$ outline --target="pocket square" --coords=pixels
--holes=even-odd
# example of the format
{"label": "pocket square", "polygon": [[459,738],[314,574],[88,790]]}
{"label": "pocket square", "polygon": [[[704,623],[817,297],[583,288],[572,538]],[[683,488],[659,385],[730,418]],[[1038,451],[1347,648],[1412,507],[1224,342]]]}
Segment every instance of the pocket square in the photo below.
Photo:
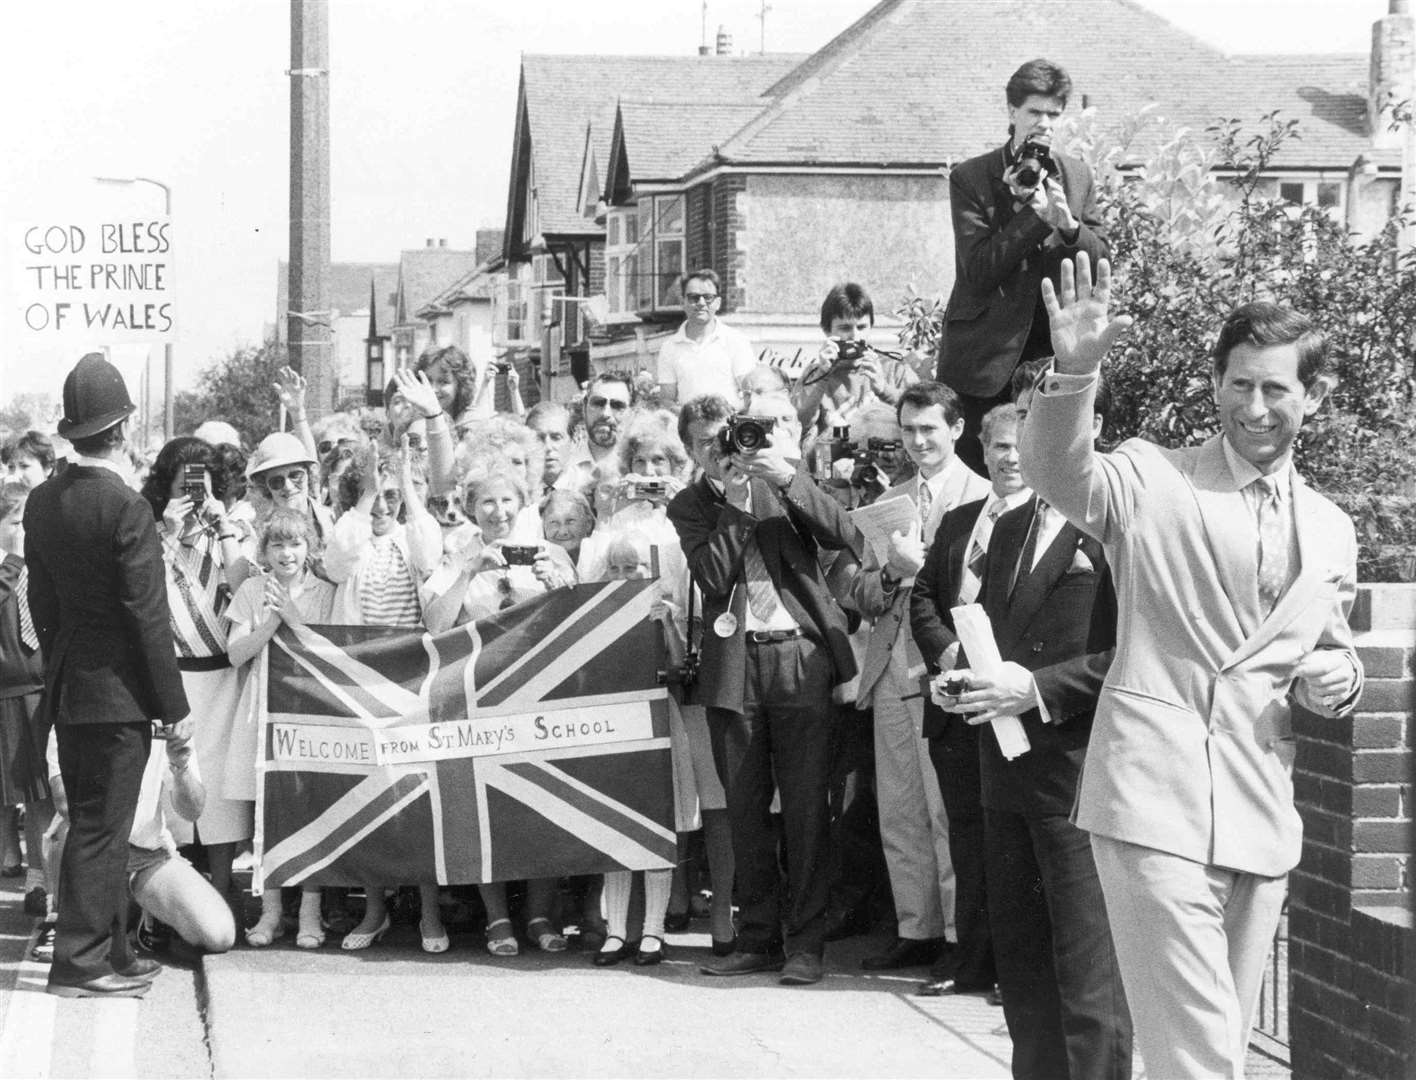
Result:
{"label": "pocket square", "polygon": [[1075,551],[1071,562],[1066,572],[1067,574],[1090,573],[1095,571],[1095,566],[1083,550],[1079,547]]}

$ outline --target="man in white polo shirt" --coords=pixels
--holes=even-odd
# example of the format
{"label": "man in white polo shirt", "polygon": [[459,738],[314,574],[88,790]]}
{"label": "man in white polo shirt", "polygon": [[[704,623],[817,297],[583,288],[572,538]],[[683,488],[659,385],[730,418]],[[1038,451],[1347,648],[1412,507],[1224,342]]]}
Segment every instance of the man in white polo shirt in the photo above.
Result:
{"label": "man in white polo shirt", "polygon": [[676,333],[662,344],[658,360],[658,375],[661,398],[664,402],[687,401],[703,395],[718,395],[737,406],[740,400],[738,380],[756,368],[757,360],[752,345],[742,333],[717,319],[721,298],[719,277],[710,267],[693,271],[685,280],[683,287],[685,319]]}

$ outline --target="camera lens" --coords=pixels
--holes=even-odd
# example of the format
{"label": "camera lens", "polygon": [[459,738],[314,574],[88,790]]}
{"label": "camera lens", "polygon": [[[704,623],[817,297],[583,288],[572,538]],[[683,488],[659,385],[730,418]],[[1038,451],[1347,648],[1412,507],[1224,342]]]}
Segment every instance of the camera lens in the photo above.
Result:
{"label": "camera lens", "polygon": [[735,430],[735,443],[738,449],[744,452],[753,452],[759,449],[766,443],[766,433],[762,425],[754,421],[748,420],[740,423]]}

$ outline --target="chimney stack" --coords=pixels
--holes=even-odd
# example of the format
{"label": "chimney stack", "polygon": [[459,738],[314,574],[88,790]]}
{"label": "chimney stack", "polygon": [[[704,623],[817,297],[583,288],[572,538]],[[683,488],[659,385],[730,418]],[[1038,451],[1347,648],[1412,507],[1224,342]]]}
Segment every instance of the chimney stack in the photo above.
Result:
{"label": "chimney stack", "polygon": [[1369,128],[1373,147],[1377,149],[1397,149],[1403,144],[1403,133],[1401,129],[1392,130],[1392,105],[1416,100],[1416,21],[1412,17],[1410,0],[1389,0],[1389,14],[1373,23],[1369,87]]}
{"label": "chimney stack", "polygon": [[434,238],[428,237],[430,238],[425,238],[425,248],[431,248],[435,247]]}
{"label": "chimney stack", "polygon": [[717,32],[716,41],[716,55],[721,56],[731,55],[732,39],[725,26],[720,24]]}

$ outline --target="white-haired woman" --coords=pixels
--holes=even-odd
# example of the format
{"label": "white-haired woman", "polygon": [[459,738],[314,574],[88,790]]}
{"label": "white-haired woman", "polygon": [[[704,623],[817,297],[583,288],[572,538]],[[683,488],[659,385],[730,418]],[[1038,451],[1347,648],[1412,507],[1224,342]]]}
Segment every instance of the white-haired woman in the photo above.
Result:
{"label": "white-haired woman", "polygon": [[[487,616],[553,589],[576,583],[576,571],[563,550],[519,529],[518,521],[529,500],[524,469],[500,455],[471,458],[464,483],[463,504],[480,531],[480,539],[452,558],[426,582],[425,625],[434,633]],[[556,879],[536,879],[528,882],[527,937],[544,951],[557,952],[565,950],[567,941],[551,921],[557,885]],[[487,913],[487,949],[494,957],[516,956],[520,950],[509,917],[504,881],[478,885]],[[535,548],[531,564],[508,559],[504,551],[509,545]]]}

